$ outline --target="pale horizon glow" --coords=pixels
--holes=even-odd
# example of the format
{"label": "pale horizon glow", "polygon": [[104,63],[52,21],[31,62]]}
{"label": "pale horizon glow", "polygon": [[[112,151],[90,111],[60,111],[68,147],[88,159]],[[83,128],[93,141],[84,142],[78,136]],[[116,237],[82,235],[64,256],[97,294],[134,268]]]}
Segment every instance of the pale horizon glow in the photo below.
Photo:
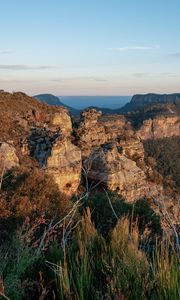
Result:
{"label": "pale horizon glow", "polygon": [[116,96],[121,95],[128,96],[138,93],[171,93],[180,92],[180,42],[179,38],[180,20],[179,16],[180,10],[180,2],[176,0],[172,1],[154,0],[148,2],[143,0],[86,0],[52,1],[46,0],[32,1],[16,0],[6,0],[1,3],[1,13],[0,24],[1,32],[0,55],[0,88],[9,91],[22,91],[30,95],[42,93],[50,93],[60,96],[77,96],[92,95]]}

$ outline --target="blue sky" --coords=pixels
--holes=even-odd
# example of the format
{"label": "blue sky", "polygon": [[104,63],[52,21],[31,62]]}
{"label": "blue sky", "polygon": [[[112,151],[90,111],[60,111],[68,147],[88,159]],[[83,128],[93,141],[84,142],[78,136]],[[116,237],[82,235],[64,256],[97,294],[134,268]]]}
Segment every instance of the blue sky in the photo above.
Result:
{"label": "blue sky", "polygon": [[49,92],[59,95],[131,95],[137,93],[158,92],[163,93],[180,92],[180,40],[179,36],[180,28],[180,0],[174,0],[39,0],[0,0],[0,88],[11,91],[21,90],[29,94],[44,93]]}

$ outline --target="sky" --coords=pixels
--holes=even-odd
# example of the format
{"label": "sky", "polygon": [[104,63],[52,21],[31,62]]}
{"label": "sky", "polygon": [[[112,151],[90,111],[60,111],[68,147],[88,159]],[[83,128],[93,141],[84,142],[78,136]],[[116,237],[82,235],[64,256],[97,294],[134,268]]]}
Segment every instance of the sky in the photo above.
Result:
{"label": "sky", "polygon": [[0,0],[0,88],[9,91],[23,91],[31,95],[39,93],[51,93],[58,95],[129,95],[148,92],[165,93],[180,92],[180,5],[180,0],[28,0]]}

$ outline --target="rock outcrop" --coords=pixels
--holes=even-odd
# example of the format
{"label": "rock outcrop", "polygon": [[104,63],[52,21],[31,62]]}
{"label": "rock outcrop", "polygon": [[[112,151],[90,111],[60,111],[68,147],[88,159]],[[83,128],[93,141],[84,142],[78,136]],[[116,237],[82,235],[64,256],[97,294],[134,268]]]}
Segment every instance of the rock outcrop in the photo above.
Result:
{"label": "rock outcrop", "polygon": [[78,139],[77,145],[81,148],[82,152],[84,158],[88,156],[91,152],[91,149],[97,148],[106,143],[117,139],[119,135],[121,135],[129,125],[123,116],[118,115],[108,116],[102,117],[102,112],[94,109],[89,109],[81,113],[81,118],[79,127],[76,134]]}
{"label": "rock outcrop", "polygon": [[51,155],[48,157],[47,162],[46,171],[49,176],[52,176],[53,179],[58,186],[60,191],[68,196],[72,196],[77,190],[79,186],[81,178],[82,161],[81,158],[81,150],[77,146],[73,145],[69,139],[65,139],[61,140],[58,140],[54,145],[51,150]]}
{"label": "rock outcrop", "polygon": [[99,112],[94,109],[89,109],[81,113],[81,118],[79,127],[76,133],[77,137],[77,145],[81,148],[83,157],[87,157],[90,153],[92,148],[97,147],[98,147],[102,144],[103,144],[107,141],[107,137],[105,131],[105,127],[98,120],[102,113],[99,110]]}
{"label": "rock outcrop", "polygon": [[70,136],[72,133],[72,123],[71,118],[68,113],[67,109],[63,108],[61,108],[61,110],[59,112],[55,113],[51,116],[51,122],[50,120],[51,127],[59,128],[64,136]]}
{"label": "rock outcrop", "polygon": [[180,136],[180,118],[177,116],[162,116],[153,119],[149,119],[144,121],[142,126],[141,126],[137,132],[137,134],[142,140],[151,139],[155,139],[168,137],[175,136]]}
{"label": "rock outcrop", "polygon": [[140,139],[135,133],[130,131],[128,135],[126,132],[126,135],[120,135],[117,140],[119,148],[120,147],[121,147],[122,151],[128,158],[133,160],[137,162],[138,161],[144,161],[144,148],[143,144]]}
{"label": "rock outcrop", "polygon": [[132,201],[145,195],[145,180],[146,176],[143,170],[144,164],[144,149],[139,137],[134,132],[130,124],[126,121],[124,117],[119,115],[115,116],[102,116],[101,113],[93,109],[88,109],[82,113],[80,125],[77,131],[78,140],[76,144],[81,148],[83,156],[83,165],[86,170],[87,176],[90,180],[101,182],[110,190],[115,191],[115,190],[129,201]]}
{"label": "rock outcrop", "polygon": [[107,115],[100,118],[100,121],[103,125],[105,129],[105,133],[108,141],[116,140],[119,136],[125,133],[125,131],[130,130],[131,130],[131,126],[130,125],[127,121],[124,116],[120,115]]}
{"label": "rock outcrop", "polygon": [[[31,168],[40,167],[41,171],[49,175],[57,184],[57,186],[61,192],[71,197],[76,191],[79,185],[81,177],[81,150],[72,144],[71,138],[72,130],[72,121],[66,108],[62,107],[54,107],[41,103],[34,99],[20,92],[11,94],[3,91],[0,94],[0,142],[2,141],[0,148],[0,166],[6,169],[9,169],[20,164],[20,165]],[[11,139],[13,140],[10,144],[6,142]]]}
{"label": "rock outcrop", "polygon": [[[180,135],[179,119],[178,115],[163,116],[145,120],[142,126],[136,131],[126,119],[123,115],[103,116],[101,112],[94,109],[89,109],[82,112],[80,122],[78,128],[72,128],[72,121],[66,109],[62,107],[53,107],[40,103],[22,93],[17,93],[11,94],[4,92],[0,92],[0,135],[1,140],[0,149],[0,166],[7,170],[19,165],[27,163],[27,157],[31,168],[40,166],[42,172],[49,176],[57,185],[60,191],[70,197],[75,194],[80,184],[82,171],[82,166],[88,169],[87,175],[90,180],[101,183],[109,189],[116,192],[124,197],[127,201],[132,202],[145,196],[152,197],[161,198],[163,187],[147,180],[149,170],[144,161],[144,148],[141,140],[148,139],[165,137],[175,135]],[[10,143],[6,141],[13,139]]]}
{"label": "rock outcrop", "polygon": [[105,144],[97,150],[93,151],[89,158],[85,159],[85,166],[89,167],[88,175],[89,179],[103,184],[110,190],[115,191],[119,194],[123,196],[127,201],[131,202],[145,196],[147,187],[146,180],[146,176],[143,170],[139,168],[136,164],[136,162],[126,157],[121,151],[118,146],[113,143]]}
{"label": "rock outcrop", "polygon": [[[26,143],[24,143],[23,149],[26,155],[28,154],[35,159],[38,163],[40,168],[44,169],[45,173],[52,178],[52,180],[56,183],[58,188],[60,192],[70,197],[75,194],[79,186],[81,178],[81,167],[82,169],[81,151],[78,147],[72,144],[70,135],[72,130],[72,126],[69,116],[64,109],[64,116],[63,113],[52,116],[53,120],[50,124],[50,128],[45,127],[43,128],[32,128],[29,136]],[[25,150],[28,146],[29,153]]]}
{"label": "rock outcrop", "polygon": [[23,150],[25,150],[25,146],[28,147],[28,152],[24,151],[26,155],[27,154],[34,158],[38,161],[40,167],[46,167],[48,158],[51,154],[52,147],[60,136],[61,134],[59,129],[55,131],[50,131],[49,129],[45,128],[32,128],[31,131],[30,135],[26,143],[22,144],[24,145]]}

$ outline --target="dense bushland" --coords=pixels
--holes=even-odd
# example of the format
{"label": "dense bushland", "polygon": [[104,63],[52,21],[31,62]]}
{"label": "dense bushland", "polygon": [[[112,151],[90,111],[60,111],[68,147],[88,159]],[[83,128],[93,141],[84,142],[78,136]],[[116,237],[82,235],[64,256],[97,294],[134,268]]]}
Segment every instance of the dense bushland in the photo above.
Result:
{"label": "dense bushland", "polygon": [[171,185],[171,187],[175,187],[180,188],[180,138],[178,137],[172,137],[168,138],[158,139],[144,141],[144,145],[147,164],[149,161],[149,157],[155,158],[155,163],[154,161],[153,166],[164,178],[165,176],[165,183]]}
{"label": "dense bushland", "polygon": [[[15,300],[28,299],[131,299],[164,299],[178,300],[180,296],[180,277],[178,255],[172,239],[162,237],[159,219],[153,212],[144,198],[134,205],[128,204],[116,195],[101,191],[75,201],[64,214],[57,213],[56,218],[40,209],[39,214],[33,215],[21,216],[21,221],[13,232],[12,239],[5,239],[0,246],[0,292],[2,299],[11,299]],[[6,223],[6,230],[8,231],[10,223]],[[10,217],[4,217],[4,222]]]}

